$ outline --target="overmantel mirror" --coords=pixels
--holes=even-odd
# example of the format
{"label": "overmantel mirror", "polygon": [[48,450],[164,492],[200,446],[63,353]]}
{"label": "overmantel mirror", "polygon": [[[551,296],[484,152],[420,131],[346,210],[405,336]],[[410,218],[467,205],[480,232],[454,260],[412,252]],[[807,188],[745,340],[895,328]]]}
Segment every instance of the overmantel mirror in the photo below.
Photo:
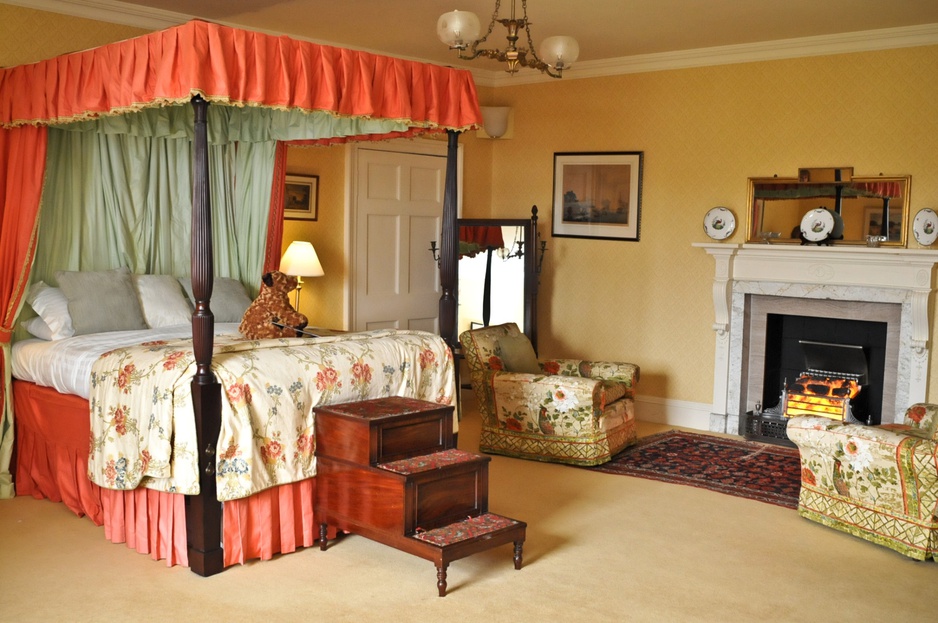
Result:
{"label": "overmantel mirror", "polygon": [[515,322],[529,338],[533,346],[537,349],[536,300],[539,271],[545,248],[537,232],[537,208],[533,207],[531,219],[461,219],[457,221],[459,231],[458,288],[458,308],[457,325],[458,333],[474,328],[511,322]]}
{"label": "overmantel mirror", "polygon": [[800,169],[797,178],[749,178],[749,216],[747,242],[832,245],[861,245],[895,247],[905,247],[909,218],[909,199],[911,176],[904,175],[854,176],[852,167]]}

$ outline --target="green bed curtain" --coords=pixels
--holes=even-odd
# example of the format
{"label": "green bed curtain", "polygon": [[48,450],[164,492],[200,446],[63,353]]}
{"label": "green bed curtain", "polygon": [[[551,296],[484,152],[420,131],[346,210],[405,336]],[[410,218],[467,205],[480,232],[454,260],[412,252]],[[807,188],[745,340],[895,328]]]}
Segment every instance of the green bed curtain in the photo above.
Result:
{"label": "green bed curtain", "polygon": [[[49,129],[47,173],[41,211],[38,249],[31,282],[41,280],[54,284],[55,270],[101,270],[125,265],[135,273],[189,275],[192,190],[191,186],[191,107],[149,109],[132,115],[72,124]],[[237,115],[238,124],[232,125],[225,108],[216,107],[210,115],[210,166],[216,275],[241,279],[253,296],[257,291],[263,265],[276,141],[264,128],[270,124],[266,116]],[[267,139],[254,142],[234,141],[243,135]],[[253,122],[261,128],[245,128]]]}

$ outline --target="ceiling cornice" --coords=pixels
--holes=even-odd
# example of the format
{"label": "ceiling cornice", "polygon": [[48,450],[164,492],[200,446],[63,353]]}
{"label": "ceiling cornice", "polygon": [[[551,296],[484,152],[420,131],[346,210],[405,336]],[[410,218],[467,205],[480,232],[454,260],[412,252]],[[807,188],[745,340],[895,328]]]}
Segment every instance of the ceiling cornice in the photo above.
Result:
{"label": "ceiling cornice", "polygon": [[[938,44],[938,23],[913,26],[724,46],[580,62],[565,73],[564,80],[580,79],[708,66],[871,51]],[[3,3],[79,17],[155,30],[171,27],[189,21],[194,16],[135,5],[113,0],[2,0]],[[503,71],[471,67],[471,72],[477,85],[485,87],[503,87],[548,82],[555,79],[535,71],[523,71],[512,76]],[[304,40],[330,45],[336,43],[297,37]],[[237,24],[220,22],[237,28]],[[383,53],[377,50],[365,50],[370,52]]]}
{"label": "ceiling cornice", "polygon": [[[938,23],[913,26],[780,40],[748,44],[741,44],[580,62],[564,73],[564,80],[602,77],[626,74],[720,65],[861,52],[932,45],[938,44]],[[494,71],[480,72],[473,71],[476,82],[480,86],[496,87],[546,82],[554,79],[534,71],[513,76],[503,72]]]}

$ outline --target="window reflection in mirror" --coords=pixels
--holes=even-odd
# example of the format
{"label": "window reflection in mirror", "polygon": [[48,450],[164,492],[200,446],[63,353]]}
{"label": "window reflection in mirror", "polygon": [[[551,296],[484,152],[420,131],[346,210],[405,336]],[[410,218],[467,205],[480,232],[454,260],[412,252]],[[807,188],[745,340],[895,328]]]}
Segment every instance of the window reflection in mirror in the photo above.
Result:
{"label": "window reflection in mirror", "polygon": [[[497,223],[492,225],[460,226],[458,274],[458,316],[457,325],[459,334],[472,328],[515,322],[524,332],[525,328],[524,318],[525,264],[523,255],[518,254],[519,249],[524,251],[524,225],[502,225]],[[485,290],[488,280],[488,296]]]}
{"label": "window reflection in mirror", "polygon": [[869,236],[882,236],[880,244],[884,246],[905,246],[909,207],[910,176],[852,177],[849,182],[803,183],[796,178],[749,178],[750,215],[747,242],[801,243],[800,233],[801,221],[809,211],[824,208],[840,215],[843,224],[842,237],[828,240],[834,244],[866,244]]}

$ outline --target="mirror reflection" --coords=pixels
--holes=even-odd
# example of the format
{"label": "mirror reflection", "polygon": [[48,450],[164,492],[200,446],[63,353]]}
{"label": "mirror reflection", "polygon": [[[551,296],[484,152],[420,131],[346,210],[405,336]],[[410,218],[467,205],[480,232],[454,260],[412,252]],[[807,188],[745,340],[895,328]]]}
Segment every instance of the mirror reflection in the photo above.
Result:
{"label": "mirror reflection", "polygon": [[[749,178],[750,216],[747,241],[754,242],[816,244],[869,244],[872,236],[876,246],[905,246],[909,207],[910,176],[853,177],[843,181],[828,180],[817,182],[801,181],[810,178],[802,173],[799,178]],[[816,214],[819,208],[830,212],[830,217],[824,216],[824,229],[816,235],[804,228],[813,222],[809,213]]]}
{"label": "mirror reflection", "polygon": [[536,350],[537,346],[536,317],[537,267],[535,253],[537,215],[534,207],[531,219],[459,219],[458,272],[458,303],[457,326],[458,333],[474,328],[512,322],[516,323],[528,337]]}

